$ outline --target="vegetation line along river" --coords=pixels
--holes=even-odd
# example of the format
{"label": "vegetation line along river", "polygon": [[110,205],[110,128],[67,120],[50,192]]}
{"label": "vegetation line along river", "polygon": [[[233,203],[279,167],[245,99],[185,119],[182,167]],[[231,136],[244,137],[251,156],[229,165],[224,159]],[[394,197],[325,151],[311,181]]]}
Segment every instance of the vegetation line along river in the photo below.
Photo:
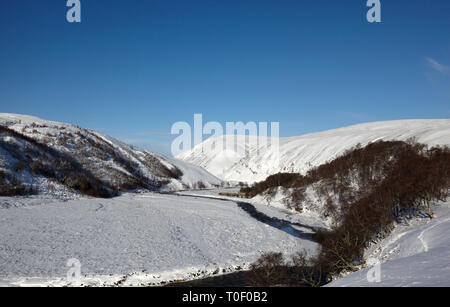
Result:
{"label": "vegetation line along river", "polygon": [[[312,240],[312,234],[322,229],[315,227],[311,226],[293,222],[281,219],[275,217],[271,217],[257,210],[255,206],[250,203],[246,202],[212,196],[204,195],[199,195],[179,194],[171,192],[167,194],[170,194],[182,197],[204,198],[225,201],[234,203],[252,217],[258,221],[283,231],[289,234],[302,239]],[[311,230],[311,232],[306,232],[297,228],[302,228]]]}

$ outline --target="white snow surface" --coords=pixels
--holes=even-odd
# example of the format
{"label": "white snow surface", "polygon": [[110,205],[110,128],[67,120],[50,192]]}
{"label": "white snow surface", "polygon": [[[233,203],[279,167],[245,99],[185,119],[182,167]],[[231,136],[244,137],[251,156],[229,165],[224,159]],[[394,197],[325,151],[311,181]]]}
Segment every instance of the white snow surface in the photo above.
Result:
{"label": "white snow surface", "polygon": [[[194,196],[221,199],[226,199],[237,202],[246,202],[251,204],[260,212],[271,218],[281,219],[292,223],[296,223],[306,225],[312,227],[325,229],[330,227],[329,223],[314,212],[305,210],[301,214],[293,210],[287,209],[283,201],[282,197],[275,197],[273,198],[269,197],[257,196],[251,199],[220,195],[219,193],[236,193],[240,191],[240,188],[219,188],[221,189],[198,190],[194,190],[175,192],[179,195]],[[277,198],[281,198],[281,201],[276,201]]]}
{"label": "white snow surface", "polygon": [[[274,147],[256,145],[264,138],[250,137],[248,142],[243,144],[238,142],[237,146],[242,150],[231,151],[207,150],[214,147],[213,143],[226,144],[234,140],[234,136],[222,136],[209,138],[191,150],[182,153],[176,157],[204,168],[221,179],[226,180],[251,183],[264,180],[267,176],[281,172],[296,172],[304,174],[313,167],[328,162],[341,155],[347,150],[359,144],[363,146],[379,140],[407,140],[414,137],[418,142],[433,146],[438,145],[450,145],[450,119],[425,119],[421,120],[403,120],[366,123],[317,133],[313,133],[295,137],[279,138],[279,151]],[[244,140],[242,137],[237,140]]]}
{"label": "white snow surface", "polygon": [[[368,267],[360,271],[353,273],[335,281],[326,286],[339,287],[436,287],[450,287],[450,202],[438,205],[435,209],[436,217],[432,220],[425,218],[412,221],[411,225],[401,225],[396,228],[392,235],[368,249],[365,255],[368,263]],[[374,267],[377,263],[381,263],[380,268],[380,282],[375,282]],[[368,281],[367,273],[372,270],[370,274],[372,283]]]}
{"label": "white snow surface", "polygon": [[[0,197],[0,286],[55,286],[72,285],[111,286],[120,281],[122,286],[157,285],[168,281],[193,279],[246,268],[264,252],[275,251],[290,254],[303,249],[314,253],[318,246],[314,243],[291,235],[285,232],[257,221],[231,201],[152,193],[129,193],[113,199],[96,199],[83,197],[64,201],[47,196],[19,197]],[[69,269],[66,264],[71,257],[80,260],[82,277],[78,282],[69,283],[65,277]]]}

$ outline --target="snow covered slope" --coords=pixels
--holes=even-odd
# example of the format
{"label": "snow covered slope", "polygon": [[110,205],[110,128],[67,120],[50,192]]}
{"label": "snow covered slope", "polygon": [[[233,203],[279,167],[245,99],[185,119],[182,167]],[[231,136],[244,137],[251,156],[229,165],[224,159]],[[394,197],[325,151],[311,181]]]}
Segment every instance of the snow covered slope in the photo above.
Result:
{"label": "snow covered slope", "polygon": [[[438,119],[436,120],[405,120],[368,123],[295,137],[280,138],[279,164],[277,164],[277,151],[271,150],[268,146],[258,149],[257,145],[249,145],[246,154],[230,151],[225,151],[215,154],[202,150],[204,148],[211,148],[212,143],[217,142],[218,138],[222,138],[224,143],[231,141],[231,136],[224,136],[208,139],[191,150],[180,154],[178,158],[202,167],[222,179],[227,180],[250,182],[263,181],[267,176],[280,172],[295,172],[304,173],[312,167],[320,165],[333,159],[359,143],[363,146],[378,140],[406,140],[415,137],[417,142],[433,145],[450,145],[450,119]],[[242,147],[246,145],[238,144]]]}
{"label": "snow covered slope", "polygon": [[75,285],[113,285],[120,280],[123,286],[157,284],[164,281],[199,278],[204,276],[244,269],[264,252],[274,251],[289,254],[305,248],[314,254],[318,245],[309,240],[296,237],[286,232],[257,221],[231,201],[227,201],[152,193],[137,194],[128,193],[112,199],[83,198],[64,202],[48,196],[33,196],[28,198],[0,197],[0,286],[52,285],[59,286],[68,284],[66,274],[69,269],[66,264],[69,259],[76,258],[81,262],[82,279]]}
{"label": "snow covered slope", "polygon": [[368,264],[372,266],[380,262],[380,280],[376,283],[376,275],[369,275],[372,282],[368,281],[367,275],[371,267],[365,269],[351,274],[328,285],[337,287],[348,286],[372,286],[395,287],[418,286],[430,287],[435,286],[450,287],[450,202],[436,207],[436,218],[432,220],[427,219],[415,220],[411,226],[407,225],[398,226],[394,233],[367,251],[365,257],[369,259]]}
{"label": "snow covered slope", "polygon": [[[6,176],[12,176],[26,186],[32,185],[42,192],[61,191],[65,188],[51,181],[46,174],[54,169],[67,169],[69,163],[73,174],[77,171],[84,176],[90,176],[106,183],[114,189],[124,190],[137,188],[172,190],[188,189],[198,186],[200,181],[205,187],[221,185],[222,181],[198,166],[147,151],[137,149],[105,135],[92,131],[68,124],[44,120],[36,117],[21,115],[0,113],[0,125],[2,129],[0,136],[0,171]],[[55,157],[64,156],[64,162],[55,163]],[[58,174],[52,177],[62,177]]]}

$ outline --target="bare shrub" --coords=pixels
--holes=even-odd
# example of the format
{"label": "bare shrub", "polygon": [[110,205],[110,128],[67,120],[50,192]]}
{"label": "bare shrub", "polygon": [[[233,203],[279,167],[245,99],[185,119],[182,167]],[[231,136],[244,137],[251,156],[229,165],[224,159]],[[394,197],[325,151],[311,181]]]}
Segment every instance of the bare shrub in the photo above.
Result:
{"label": "bare shrub", "polygon": [[290,195],[290,202],[288,203],[288,207],[298,212],[302,212],[303,210],[303,208],[302,203],[305,201],[306,197],[305,192],[306,194],[306,189],[304,188],[297,188],[292,191]]}
{"label": "bare shrub", "polygon": [[291,262],[292,262],[291,267],[295,272],[298,280],[304,283],[310,287],[318,287],[324,284],[326,275],[324,269],[320,264],[316,258],[308,258],[308,253],[304,250],[297,253],[292,257]]}
{"label": "bare shrub", "polygon": [[16,172],[20,172],[25,169],[26,165],[25,165],[24,161],[19,161],[14,164],[13,169]]}
{"label": "bare shrub", "polygon": [[195,185],[197,189],[206,189],[206,185],[201,181],[198,181]]}
{"label": "bare shrub", "polygon": [[265,253],[254,263],[250,265],[250,270],[245,274],[244,279],[246,284],[253,286],[270,286],[283,284],[285,280],[286,276],[286,267],[282,253]]}

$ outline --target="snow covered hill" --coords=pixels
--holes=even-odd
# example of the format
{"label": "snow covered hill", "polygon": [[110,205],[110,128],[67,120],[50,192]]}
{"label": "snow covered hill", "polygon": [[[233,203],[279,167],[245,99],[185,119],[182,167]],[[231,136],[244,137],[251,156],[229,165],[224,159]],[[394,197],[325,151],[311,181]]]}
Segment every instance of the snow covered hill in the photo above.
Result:
{"label": "snow covered hill", "polygon": [[[102,134],[68,124],[44,120],[36,117],[21,115],[0,113],[0,175],[4,186],[8,185],[14,188],[32,187],[41,193],[64,194],[69,193],[66,187],[74,187],[78,190],[86,189],[94,195],[109,190],[123,191],[138,188],[154,190],[180,190],[193,188],[218,186],[222,184],[221,180],[199,167],[182,161],[139,149]],[[96,185],[101,185],[102,191],[92,191]]]}
{"label": "snow covered hill", "polygon": [[209,150],[204,152],[203,148],[213,148],[212,144],[217,142],[218,138],[222,138],[224,144],[231,141],[231,136],[224,136],[208,139],[191,150],[180,154],[177,158],[202,167],[223,180],[241,181],[250,183],[264,180],[267,176],[281,172],[297,172],[303,174],[311,168],[332,160],[346,151],[360,143],[363,146],[378,140],[406,140],[414,137],[417,142],[432,145],[450,145],[450,119],[440,119],[435,120],[405,120],[368,123],[321,132],[304,135],[296,137],[280,138],[279,164],[277,164],[277,152],[267,146],[259,149],[257,145],[237,144],[242,147],[246,147],[247,151],[240,155],[238,151],[224,151],[212,154]]}
{"label": "snow covered hill", "polygon": [[[368,267],[364,269],[337,280],[326,286],[343,287],[353,286],[394,287],[408,287],[412,286],[433,287],[450,287],[450,203],[439,204],[435,210],[436,218],[431,221],[427,218],[414,220],[411,225],[398,225],[393,233],[389,237],[368,249],[364,256],[368,259]],[[379,269],[379,278],[377,283],[374,266],[381,262]],[[369,280],[367,277],[369,272]]]}

